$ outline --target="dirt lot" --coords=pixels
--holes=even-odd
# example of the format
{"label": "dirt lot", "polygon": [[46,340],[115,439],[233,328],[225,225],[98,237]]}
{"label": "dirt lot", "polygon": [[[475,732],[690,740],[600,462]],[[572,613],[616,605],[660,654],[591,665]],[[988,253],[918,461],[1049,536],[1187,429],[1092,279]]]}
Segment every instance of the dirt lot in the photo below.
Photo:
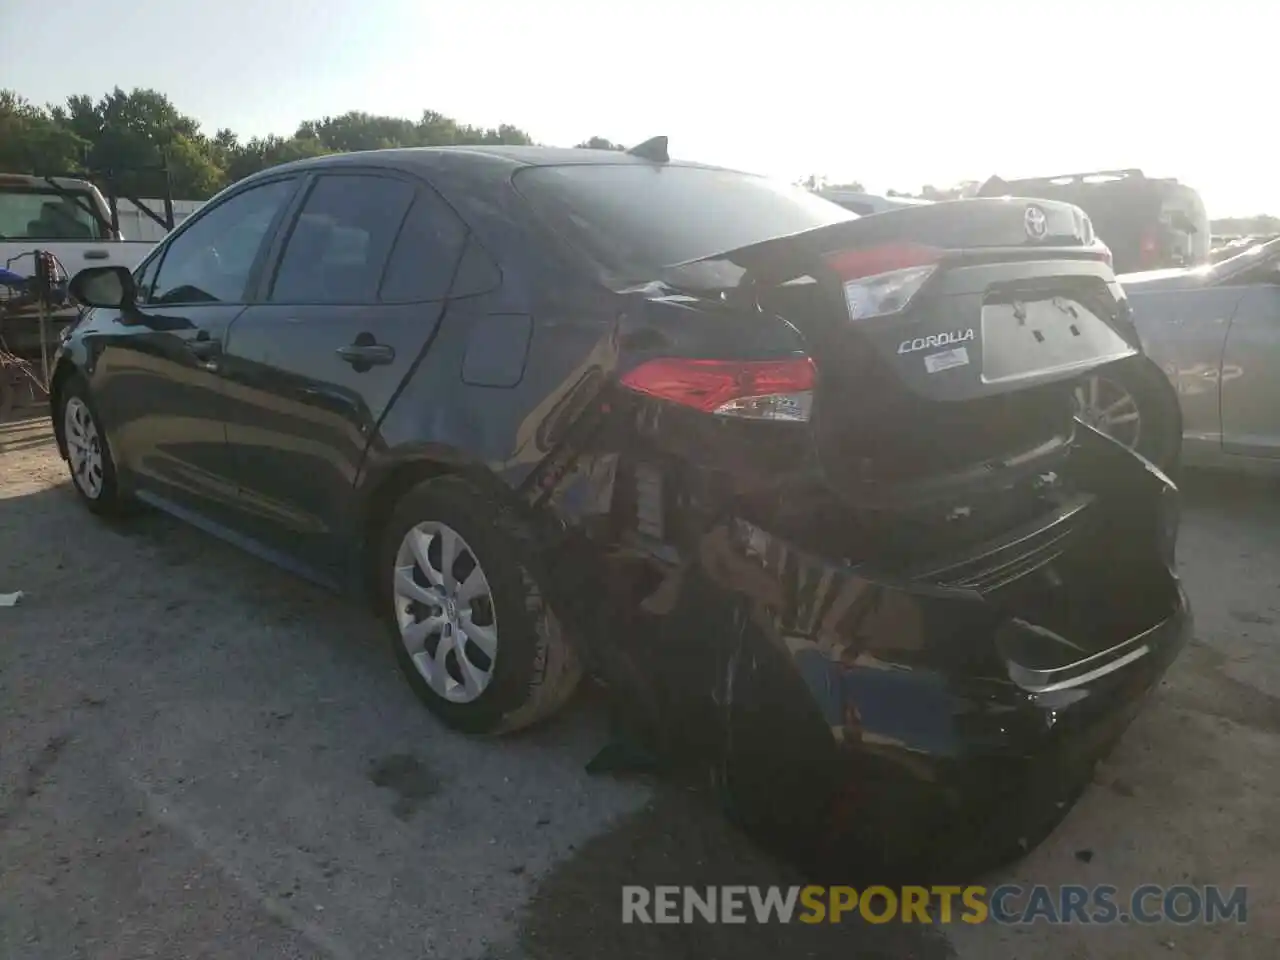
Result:
{"label": "dirt lot", "polygon": [[621,926],[619,887],[625,883],[793,882],[687,792],[659,784],[587,776],[582,767],[604,741],[600,705],[587,695],[553,725],[511,741],[477,742],[445,732],[418,706],[396,673],[379,628],[367,615],[167,518],[148,514],[120,527],[92,520],[75,501],[43,420],[0,423],[0,592],[26,591],[18,607],[0,609],[0,957],[27,960],[170,958],[613,958],[1061,958],[1274,958],[1280,941],[1280,830],[1280,502],[1276,484],[1192,478],[1180,555],[1197,616],[1197,637],[1070,817],[1045,845],[1000,879],[1053,884],[1248,884],[1247,925],[1062,928],[843,926]]}

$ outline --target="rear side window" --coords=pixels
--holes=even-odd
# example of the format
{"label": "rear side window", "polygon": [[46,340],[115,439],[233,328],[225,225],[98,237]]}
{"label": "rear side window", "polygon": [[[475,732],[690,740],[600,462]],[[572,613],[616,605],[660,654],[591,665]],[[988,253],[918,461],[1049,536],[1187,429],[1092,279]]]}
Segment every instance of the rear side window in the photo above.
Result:
{"label": "rear side window", "polygon": [[379,285],[393,245],[414,198],[414,186],[402,180],[367,175],[320,176],[308,196],[285,245],[269,298],[271,302],[330,304],[376,303]]}
{"label": "rear side window", "polygon": [[467,237],[467,228],[445,203],[429,191],[420,190],[403,224],[386,268],[378,298],[384,302],[418,302],[442,299],[448,295]]}

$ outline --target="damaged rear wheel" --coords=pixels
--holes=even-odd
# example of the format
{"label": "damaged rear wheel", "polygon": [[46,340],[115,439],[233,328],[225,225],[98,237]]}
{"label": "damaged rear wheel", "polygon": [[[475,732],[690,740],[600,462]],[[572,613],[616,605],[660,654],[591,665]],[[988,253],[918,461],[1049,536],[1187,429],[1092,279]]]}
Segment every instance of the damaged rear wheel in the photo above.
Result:
{"label": "damaged rear wheel", "polygon": [[1167,473],[1173,474],[1180,458],[1181,436],[1181,420],[1177,402],[1162,371],[1145,357],[1139,356],[1117,364],[1107,370],[1085,377],[1076,387],[1074,393],[1075,415],[1082,421],[1144,457]]}
{"label": "damaged rear wheel", "polygon": [[540,566],[518,519],[457,477],[443,477],[424,482],[402,497],[385,531],[379,561],[379,581],[383,587],[382,601],[398,665],[423,703],[449,726],[469,734],[503,734],[531,725],[555,712],[570,696],[582,672],[577,658],[547,601],[535,570]]}

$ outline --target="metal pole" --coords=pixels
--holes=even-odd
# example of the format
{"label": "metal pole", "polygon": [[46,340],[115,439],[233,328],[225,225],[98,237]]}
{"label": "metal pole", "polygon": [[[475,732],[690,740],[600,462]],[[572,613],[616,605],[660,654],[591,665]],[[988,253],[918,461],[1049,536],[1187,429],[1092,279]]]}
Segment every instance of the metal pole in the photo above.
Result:
{"label": "metal pole", "polygon": [[37,309],[38,331],[41,355],[41,371],[42,375],[41,386],[47,394],[50,380],[48,345],[46,336],[48,325],[48,306],[52,293],[56,260],[52,254],[37,249],[34,253],[36,264]]}
{"label": "metal pole", "polygon": [[172,191],[172,177],[168,149],[163,154],[165,190],[164,198],[166,229],[171,232],[174,228],[174,213]]}
{"label": "metal pole", "polygon": [[107,178],[109,205],[111,217],[111,227],[113,239],[120,236],[118,208],[118,199],[116,185],[113,171],[107,171]]}
{"label": "metal pole", "polygon": [[42,299],[38,308],[39,333],[41,352],[42,380],[41,385],[47,395],[50,383],[50,377],[48,347],[46,336],[48,322],[46,302]]}

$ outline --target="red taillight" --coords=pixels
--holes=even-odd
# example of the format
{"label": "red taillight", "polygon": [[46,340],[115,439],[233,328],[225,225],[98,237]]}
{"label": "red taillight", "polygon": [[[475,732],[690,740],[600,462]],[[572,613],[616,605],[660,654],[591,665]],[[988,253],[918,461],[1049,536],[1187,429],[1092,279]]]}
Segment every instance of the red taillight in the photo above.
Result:
{"label": "red taillight", "polygon": [[935,248],[915,244],[899,243],[868,248],[837,252],[826,256],[827,265],[844,281],[855,280],[906,269],[935,265],[943,252]]}
{"label": "red taillight", "polygon": [[1143,267],[1155,266],[1159,259],[1159,238],[1154,230],[1148,230],[1143,233],[1140,245],[1140,261]]}
{"label": "red taillight", "polygon": [[814,365],[808,357],[784,360],[751,361],[663,358],[645,362],[622,377],[621,383],[631,390],[705,412],[753,419],[808,420],[810,398],[815,380]]}

